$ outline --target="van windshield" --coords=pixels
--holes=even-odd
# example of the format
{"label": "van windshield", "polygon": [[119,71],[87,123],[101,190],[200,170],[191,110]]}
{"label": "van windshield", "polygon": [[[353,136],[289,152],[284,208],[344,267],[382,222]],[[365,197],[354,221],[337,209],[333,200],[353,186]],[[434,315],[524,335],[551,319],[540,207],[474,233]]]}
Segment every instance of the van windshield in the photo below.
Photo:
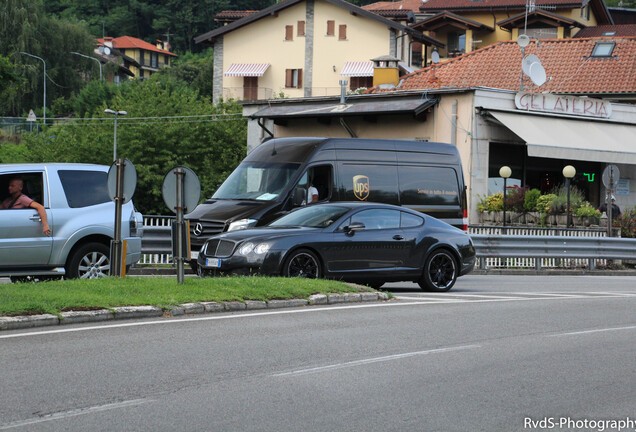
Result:
{"label": "van windshield", "polygon": [[299,168],[300,164],[288,163],[256,162],[244,162],[239,165],[212,196],[213,199],[241,199],[267,201],[273,201],[282,193],[286,186]]}

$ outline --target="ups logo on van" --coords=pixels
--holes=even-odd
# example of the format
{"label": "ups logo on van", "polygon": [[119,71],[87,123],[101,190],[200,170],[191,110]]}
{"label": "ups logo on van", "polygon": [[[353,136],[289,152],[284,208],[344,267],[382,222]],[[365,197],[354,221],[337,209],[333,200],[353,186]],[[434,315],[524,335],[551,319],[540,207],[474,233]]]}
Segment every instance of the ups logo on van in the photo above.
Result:
{"label": "ups logo on van", "polygon": [[353,183],[354,193],[355,197],[361,200],[365,200],[368,198],[370,190],[369,177],[362,175],[358,175],[353,177]]}

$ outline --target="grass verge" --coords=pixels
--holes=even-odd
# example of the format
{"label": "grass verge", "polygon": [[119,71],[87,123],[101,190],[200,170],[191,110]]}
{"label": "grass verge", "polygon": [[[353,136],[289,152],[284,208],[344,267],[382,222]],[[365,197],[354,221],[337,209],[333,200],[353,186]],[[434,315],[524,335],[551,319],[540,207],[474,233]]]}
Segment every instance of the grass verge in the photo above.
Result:
{"label": "grass verge", "polygon": [[10,316],[47,313],[54,314],[70,310],[106,309],[115,307],[149,305],[165,308],[184,303],[210,301],[235,301],[256,300],[265,301],[279,299],[308,298],[312,294],[320,294],[354,292],[359,289],[338,281],[283,278],[257,277],[186,278],[183,284],[178,284],[175,279],[155,277],[129,277],[121,279],[111,278],[92,280],[70,280],[33,283],[0,284],[0,316]]}

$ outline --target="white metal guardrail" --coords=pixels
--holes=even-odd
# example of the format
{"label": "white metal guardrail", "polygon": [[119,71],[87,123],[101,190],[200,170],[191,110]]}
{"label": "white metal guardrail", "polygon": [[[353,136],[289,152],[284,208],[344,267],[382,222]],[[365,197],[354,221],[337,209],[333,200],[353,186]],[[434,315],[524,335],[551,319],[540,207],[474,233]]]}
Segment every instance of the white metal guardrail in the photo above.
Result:
{"label": "white metal guardrail", "polygon": [[[470,225],[469,232],[475,244],[480,268],[532,268],[539,269],[550,268],[587,267],[592,269],[599,265],[604,265],[607,259],[616,259],[631,260],[636,259],[636,239],[606,238],[606,229],[569,229],[563,228],[486,226]],[[142,257],[138,265],[172,264],[171,227],[174,216],[157,216],[145,215],[142,243]]]}

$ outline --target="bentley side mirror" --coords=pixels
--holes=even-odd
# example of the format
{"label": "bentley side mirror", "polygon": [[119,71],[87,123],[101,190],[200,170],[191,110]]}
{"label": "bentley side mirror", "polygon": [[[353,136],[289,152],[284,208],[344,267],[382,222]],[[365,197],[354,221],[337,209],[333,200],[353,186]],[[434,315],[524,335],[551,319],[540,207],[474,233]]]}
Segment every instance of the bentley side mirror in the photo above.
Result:
{"label": "bentley side mirror", "polygon": [[352,222],[352,223],[344,228],[345,233],[350,236],[352,236],[356,231],[360,231],[365,229],[365,225],[363,223],[359,222]]}

